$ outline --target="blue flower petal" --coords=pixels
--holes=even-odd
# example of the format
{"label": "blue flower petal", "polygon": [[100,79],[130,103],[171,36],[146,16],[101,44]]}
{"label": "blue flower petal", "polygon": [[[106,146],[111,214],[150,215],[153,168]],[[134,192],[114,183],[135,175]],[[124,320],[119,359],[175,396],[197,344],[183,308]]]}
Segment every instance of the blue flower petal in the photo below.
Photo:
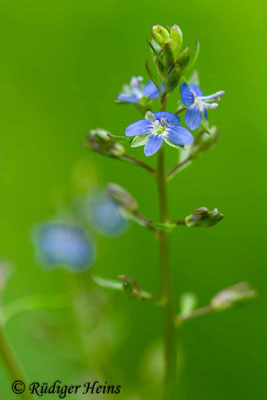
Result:
{"label": "blue flower petal", "polygon": [[180,87],[180,92],[182,100],[182,103],[187,107],[191,106],[194,102],[194,94],[187,84],[188,83],[183,82],[181,86]]}
{"label": "blue flower petal", "polygon": [[154,154],[158,151],[161,146],[163,142],[163,136],[161,135],[151,134],[153,135],[150,135],[148,140],[144,148],[144,152],[146,156],[150,156]]}
{"label": "blue flower petal", "polygon": [[175,114],[170,112],[162,111],[160,112],[155,112],[154,115],[156,119],[157,120],[161,120],[159,119],[164,118],[167,122],[168,124],[173,125],[179,125],[180,123],[180,118]]}
{"label": "blue flower petal", "polygon": [[54,266],[68,266],[77,271],[86,269],[91,265],[94,257],[94,253],[93,244],[81,228],[58,222],[47,222],[38,226],[35,232],[35,236],[34,240],[38,256],[39,256],[43,264]]}
{"label": "blue flower petal", "polygon": [[197,97],[204,96],[203,92],[202,91],[198,85],[192,83],[191,85],[190,85],[192,89],[196,95]]}
{"label": "blue flower petal", "polygon": [[124,93],[120,93],[117,97],[118,102],[119,101],[133,103],[138,103],[139,101],[140,100],[136,97],[135,96]]}
{"label": "blue flower petal", "polygon": [[129,137],[140,135],[150,134],[153,128],[153,123],[152,125],[151,121],[143,119],[144,120],[139,120],[133,123],[127,127],[125,131],[125,135]]}
{"label": "blue flower petal", "polygon": [[[150,99],[154,99],[159,97],[160,95],[159,91],[156,85],[150,80],[145,85],[143,89],[143,96],[149,97]],[[161,88],[162,94],[164,90],[162,85],[161,84]]]}
{"label": "blue flower petal", "polygon": [[179,126],[171,126],[167,128],[168,132],[166,136],[171,142],[177,145],[186,145],[191,144],[194,140],[194,138],[192,134],[186,128]]}
{"label": "blue flower petal", "polygon": [[196,106],[195,106],[188,108],[185,114],[185,121],[187,125],[190,130],[194,130],[198,128],[201,124],[202,120],[202,114],[198,107]]}

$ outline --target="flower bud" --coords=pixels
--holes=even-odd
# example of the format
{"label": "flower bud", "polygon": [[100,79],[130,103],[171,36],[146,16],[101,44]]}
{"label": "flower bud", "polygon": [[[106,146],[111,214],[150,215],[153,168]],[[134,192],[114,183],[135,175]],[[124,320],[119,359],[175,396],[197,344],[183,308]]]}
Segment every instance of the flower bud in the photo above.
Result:
{"label": "flower bud", "polygon": [[256,296],[256,291],[250,287],[248,283],[242,282],[230,287],[223,290],[216,295],[211,301],[211,306],[216,310],[224,310],[230,308],[246,301]]}
{"label": "flower bud", "polygon": [[94,129],[96,130],[91,130],[87,138],[91,145],[92,149],[110,156],[116,157],[120,157],[121,156],[125,153],[125,149],[124,148],[121,144],[114,141],[110,137],[108,132],[102,129]]}
{"label": "flower bud", "polygon": [[113,183],[107,185],[107,191],[109,195],[114,202],[118,204],[118,206],[125,210],[129,212],[136,212],[138,209],[138,205],[136,201],[131,195],[131,194],[118,185]]}
{"label": "flower bud", "polygon": [[171,70],[169,72],[164,82],[164,88],[165,92],[169,93],[172,92],[179,83],[179,82],[181,75],[181,70],[179,64],[175,64]]}
{"label": "flower bud", "polygon": [[157,70],[160,76],[164,79],[168,74],[170,69],[177,60],[183,43],[182,32],[179,27],[175,25],[171,28],[167,26],[155,25],[152,29],[152,40],[148,42],[152,50],[153,56],[155,56],[154,60],[156,64]]}
{"label": "flower bud", "polygon": [[187,66],[189,62],[191,54],[191,51],[189,47],[187,47],[179,56],[177,60],[178,64],[179,63],[181,70],[184,70]]}
{"label": "flower bud", "polygon": [[177,59],[179,55],[179,53],[182,47],[183,41],[183,35],[181,30],[178,25],[173,25],[171,29],[171,45],[172,49],[175,59]]}
{"label": "flower bud", "polygon": [[164,45],[170,41],[170,35],[168,30],[164,27],[160,25],[156,25],[152,27],[152,37],[155,41],[157,43],[160,45]]}
{"label": "flower bud", "polygon": [[212,211],[209,211],[206,207],[202,207],[197,209],[191,214],[185,218],[185,222],[188,227],[209,227],[214,225],[218,223],[224,216],[223,214],[219,212],[216,208]]}

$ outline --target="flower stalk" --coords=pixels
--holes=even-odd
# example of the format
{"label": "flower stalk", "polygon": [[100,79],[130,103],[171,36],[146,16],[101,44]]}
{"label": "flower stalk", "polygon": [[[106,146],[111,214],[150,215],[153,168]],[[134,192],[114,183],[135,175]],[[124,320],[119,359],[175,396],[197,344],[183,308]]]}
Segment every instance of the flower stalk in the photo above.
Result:
{"label": "flower stalk", "polygon": [[23,382],[25,384],[26,388],[25,392],[21,394],[21,399],[26,400],[33,400],[33,399],[32,395],[28,392],[27,387],[26,380],[22,371],[16,359],[6,338],[1,323],[0,326],[0,355],[12,382],[19,380]]}
{"label": "flower stalk", "polygon": [[[163,399],[168,400],[173,399],[175,395],[176,369],[176,339],[175,316],[175,309],[172,278],[169,260],[169,232],[165,231],[159,231],[158,238],[160,249],[161,286],[161,296],[164,306],[164,357],[165,365],[164,390]],[[166,183],[164,167],[164,146],[159,150],[158,157],[157,180],[158,190],[158,194],[160,214],[160,221],[165,224],[168,220],[168,212],[166,190]]]}

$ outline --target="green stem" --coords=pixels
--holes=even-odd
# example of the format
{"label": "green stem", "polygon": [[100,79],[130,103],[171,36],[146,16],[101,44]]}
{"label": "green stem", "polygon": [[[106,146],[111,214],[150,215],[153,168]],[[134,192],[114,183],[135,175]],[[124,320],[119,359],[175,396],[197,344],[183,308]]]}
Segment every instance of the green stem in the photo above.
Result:
{"label": "green stem", "polygon": [[25,392],[24,393],[20,395],[22,400],[33,400],[33,398],[27,391],[27,386],[26,381],[24,375],[19,366],[12,351],[3,331],[1,324],[0,326],[0,356],[2,359],[8,373],[12,381],[13,382],[17,380],[21,381],[25,384],[26,388]]}
{"label": "green stem", "polygon": [[[161,231],[158,234],[160,249],[161,279],[161,297],[164,302],[164,351],[165,365],[164,388],[163,400],[172,400],[175,396],[176,368],[176,339],[175,316],[175,308],[172,281],[171,271],[169,263],[169,232]],[[164,168],[164,147],[162,146],[158,154],[157,182],[158,186],[158,191],[160,214],[160,221],[165,224],[168,220],[168,213],[166,191],[166,182]]]}

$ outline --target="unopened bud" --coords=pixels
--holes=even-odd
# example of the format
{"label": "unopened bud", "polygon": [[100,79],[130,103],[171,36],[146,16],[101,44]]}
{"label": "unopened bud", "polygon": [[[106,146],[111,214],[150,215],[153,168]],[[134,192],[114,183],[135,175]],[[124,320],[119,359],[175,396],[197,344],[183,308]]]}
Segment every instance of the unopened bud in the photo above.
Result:
{"label": "unopened bud", "polygon": [[180,51],[182,47],[183,41],[183,35],[181,30],[178,25],[173,25],[171,29],[171,46],[175,59],[177,59],[179,55]]}
{"label": "unopened bud", "polygon": [[138,209],[138,205],[136,201],[131,195],[131,194],[118,185],[113,183],[107,185],[107,191],[109,195],[114,202],[118,204],[118,206],[125,210],[129,212],[136,212]]}
{"label": "unopened bud", "polygon": [[181,70],[179,64],[175,64],[171,70],[169,72],[164,82],[164,89],[166,93],[168,93],[172,92],[179,83],[179,81],[181,77]]}
{"label": "unopened bud", "polygon": [[[181,29],[176,25],[171,28],[167,26],[155,25],[152,29],[152,40],[148,42],[152,50],[157,69],[159,74],[163,79],[167,76],[169,72],[171,67],[178,61],[179,54],[182,47],[183,42],[183,38]],[[189,60],[186,58],[188,55],[188,49],[187,52],[181,59],[181,64],[180,68],[184,68],[183,65]]]}
{"label": "unopened bud", "polygon": [[214,225],[218,223],[224,216],[223,214],[219,212],[216,208],[210,212],[206,207],[202,207],[195,210],[195,211],[185,218],[185,222],[188,227],[209,227]]}
{"label": "unopened bud", "polygon": [[119,143],[113,141],[109,135],[109,132],[106,131],[102,129],[94,129],[96,130],[91,130],[87,138],[90,143],[91,147],[95,150],[103,153],[107,155],[115,157],[119,157],[123,155],[125,151],[124,147]]}
{"label": "unopened bud", "polygon": [[216,295],[211,301],[211,305],[213,309],[220,310],[224,310],[230,308],[246,301],[256,296],[256,291],[252,288],[246,282],[242,282],[230,287],[223,290]]}
{"label": "unopened bud", "polygon": [[170,41],[170,35],[168,30],[164,27],[160,25],[156,25],[152,27],[152,37],[155,41],[157,43],[160,45],[164,45]]}
{"label": "unopened bud", "polygon": [[177,60],[177,63],[179,63],[181,70],[185,70],[189,62],[191,54],[191,51],[189,47],[187,47],[179,56]]}

